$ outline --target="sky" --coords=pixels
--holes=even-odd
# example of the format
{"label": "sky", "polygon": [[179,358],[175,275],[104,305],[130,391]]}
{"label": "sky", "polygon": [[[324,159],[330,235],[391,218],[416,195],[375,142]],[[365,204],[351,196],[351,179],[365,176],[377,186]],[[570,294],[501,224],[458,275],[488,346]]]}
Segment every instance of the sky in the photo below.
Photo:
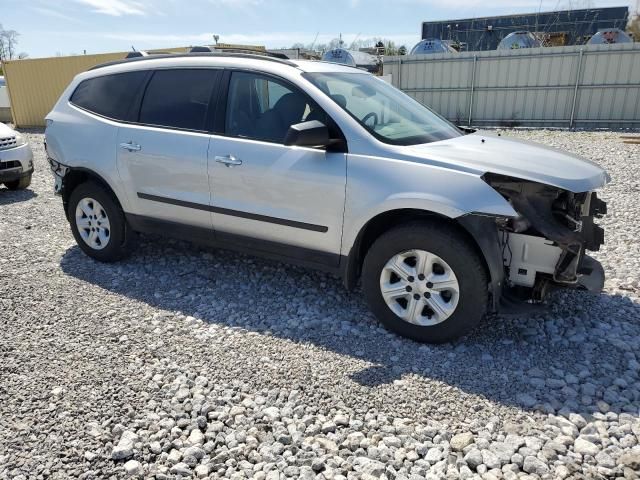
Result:
{"label": "sky", "polygon": [[410,48],[420,39],[421,22],[426,21],[564,9],[613,6],[631,6],[635,12],[639,0],[404,0],[118,0],[0,0],[0,22],[5,29],[19,31],[18,50],[34,57],[130,50],[132,46],[137,49],[164,48],[193,45],[212,44],[214,34],[219,35],[219,42],[263,45],[269,48],[288,47],[297,43],[325,43],[341,34],[347,46],[356,39],[383,37]]}

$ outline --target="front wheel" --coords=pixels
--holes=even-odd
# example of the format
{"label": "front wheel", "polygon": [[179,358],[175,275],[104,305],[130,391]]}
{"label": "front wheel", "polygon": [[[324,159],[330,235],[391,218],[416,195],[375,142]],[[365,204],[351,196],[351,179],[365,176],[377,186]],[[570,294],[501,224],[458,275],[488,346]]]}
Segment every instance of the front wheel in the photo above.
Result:
{"label": "front wheel", "polygon": [[481,260],[475,250],[457,230],[441,222],[429,221],[396,227],[380,236],[369,249],[365,258],[362,275],[364,293],[371,310],[386,327],[408,338],[427,343],[443,343],[467,333],[480,322],[487,309],[488,294],[487,275]]}

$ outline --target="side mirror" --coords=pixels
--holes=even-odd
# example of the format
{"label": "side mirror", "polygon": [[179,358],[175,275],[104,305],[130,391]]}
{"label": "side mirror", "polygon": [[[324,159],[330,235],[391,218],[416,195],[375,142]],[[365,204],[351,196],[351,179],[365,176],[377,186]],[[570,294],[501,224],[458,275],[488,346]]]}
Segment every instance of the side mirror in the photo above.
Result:
{"label": "side mirror", "polygon": [[320,147],[326,147],[334,143],[330,138],[329,135],[328,127],[320,121],[313,120],[292,125],[285,136],[284,143],[287,146]]}

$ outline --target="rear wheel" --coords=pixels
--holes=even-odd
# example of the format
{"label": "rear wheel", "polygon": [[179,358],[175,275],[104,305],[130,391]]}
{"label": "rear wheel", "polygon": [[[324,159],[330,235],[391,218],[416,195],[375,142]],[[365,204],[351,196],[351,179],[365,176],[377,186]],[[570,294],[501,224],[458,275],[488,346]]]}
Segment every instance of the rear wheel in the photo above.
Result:
{"label": "rear wheel", "polygon": [[118,261],[131,253],[134,234],[127,223],[122,210],[109,191],[97,183],[90,181],[80,185],[71,193],[68,204],[68,216],[73,234],[80,248],[88,255],[97,260],[105,262]]}
{"label": "rear wheel", "polygon": [[26,189],[31,183],[32,178],[32,174],[28,174],[20,178],[20,179],[4,183],[6,187],[10,190],[19,190]]}
{"label": "rear wheel", "polygon": [[460,233],[450,226],[440,222],[432,221],[401,226],[388,231],[376,240],[367,253],[363,267],[362,278],[365,296],[373,312],[386,327],[402,335],[421,342],[438,343],[449,341],[466,333],[479,323],[486,311],[488,298],[487,277],[482,263],[474,249]]}

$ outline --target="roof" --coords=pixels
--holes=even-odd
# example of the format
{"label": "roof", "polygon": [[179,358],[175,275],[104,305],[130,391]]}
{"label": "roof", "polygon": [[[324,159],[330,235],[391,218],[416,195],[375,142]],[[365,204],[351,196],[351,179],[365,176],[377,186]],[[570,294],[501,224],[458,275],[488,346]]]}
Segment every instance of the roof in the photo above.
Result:
{"label": "roof", "polygon": [[542,16],[552,14],[571,14],[578,15],[582,13],[607,11],[614,12],[618,10],[621,11],[626,8],[628,12],[628,7],[624,6],[616,6],[612,7],[599,7],[580,9],[561,10],[543,11],[531,13],[517,13],[511,14],[480,17],[473,17],[442,20],[423,21],[422,24],[435,24],[474,21],[491,20],[495,19],[519,17],[531,17]]}
{"label": "roof", "polygon": [[306,72],[328,72],[332,71],[353,72],[354,68],[333,63],[308,60],[289,60],[263,55],[239,53],[213,52],[193,52],[195,53],[153,55],[119,60],[94,66],[89,71],[105,69],[114,70],[116,66],[118,71],[135,70],[146,68],[165,68],[173,66],[202,66],[206,65],[227,66],[255,66],[258,61],[262,66],[281,67],[290,67]]}

